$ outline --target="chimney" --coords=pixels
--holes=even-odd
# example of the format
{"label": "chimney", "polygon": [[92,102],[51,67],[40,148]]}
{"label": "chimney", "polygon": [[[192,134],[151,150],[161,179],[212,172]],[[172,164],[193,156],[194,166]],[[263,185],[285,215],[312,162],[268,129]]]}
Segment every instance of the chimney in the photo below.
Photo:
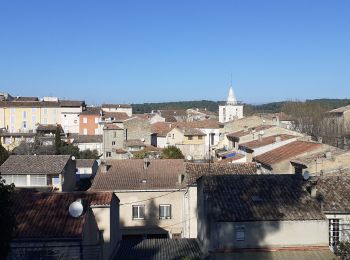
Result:
{"label": "chimney", "polygon": [[329,151],[328,150],[325,154],[325,158],[327,159],[331,159],[332,157],[332,153]]}
{"label": "chimney", "polygon": [[310,187],[310,193],[312,198],[316,198],[317,196],[317,189],[316,185],[314,185]]}
{"label": "chimney", "polygon": [[277,136],[276,135],[275,140],[276,143],[281,141],[281,136]]}
{"label": "chimney", "polygon": [[262,137],[263,135],[262,134],[258,134],[258,141],[261,142],[262,141]]}
{"label": "chimney", "polygon": [[105,163],[101,163],[100,167],[101,171],[101,173],[107,173],[108,169],[108,165]]}
{"label": "chimney", "polygon": [[178,183],[181,184],[182,184],[183,180],[184,182],[184,177],[185,177],[183,173],[179,173],[181,174],[178,174]]}
{"label": "chimney", "polygon": [[143,165],[145,170],[149,167],[150,163],[150,162],[149,158],[144,158],[144,160]]}
{"label": "chimney", "polygon": [[318,143],[322,143],[323,141],[322,137],[317,137],[317,141]]}

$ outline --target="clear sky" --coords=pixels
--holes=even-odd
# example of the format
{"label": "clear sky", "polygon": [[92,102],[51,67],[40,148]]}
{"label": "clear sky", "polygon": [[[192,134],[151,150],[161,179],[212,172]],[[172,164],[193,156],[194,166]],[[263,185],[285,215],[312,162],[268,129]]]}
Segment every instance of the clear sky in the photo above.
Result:
{"label": "clear sky", "polygon": [[350,98],[350,1],[327,0],[234,0],[228,1],[214,0],[208,1],[200,0],[109,0],[98,1],[58,0],[0,0],[0,90],[17,95],[45,96],[51,95],[63,98],[84,99],[90,103],[113,102],[133,103],[207,99],[212,100],[224,100],[227,96],[231,72],[233,85],[238,100],[254,103],[292,99],[323,98]]}

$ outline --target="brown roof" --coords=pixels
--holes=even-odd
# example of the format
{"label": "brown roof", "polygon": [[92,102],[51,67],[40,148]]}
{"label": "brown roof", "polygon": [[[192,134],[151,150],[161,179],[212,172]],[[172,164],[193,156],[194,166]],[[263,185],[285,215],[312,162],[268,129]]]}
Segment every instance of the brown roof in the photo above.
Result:
{"label": "brown roof", "polygon": [[0,107],[60,107],[60,103],[55,101],[0,101]]}
{"label": "brown roof", "polygon": [[2,132],[4,133],[0,133],[0,136],[7,137],[33,137],[37,134],[33,133],[29,133],[31,132],[27,133],[22,132],[18,133],[14,133]]}
{"label": "brown roof", "polygon": [[60,106],[63,107],[80,107],[85,106],[85,101],[69,100],[60,100],[59,103],[60,101]]}
{"label": "brown roof", "polygon": [[[36,239],[59,238],[81,238],[85,221],[86,209],[92,205],[110,205],[112,198],[112,193],[103,192],[95,193],[44,193],[25,190],[15,192],[14,201],[14,211],[18,225],[15,234],[15,238],[20,239]],[[84,209],[83,215],[75,219],[70,215],[68,209],[71,203],[77,200],[81,198]]]}
{"label": "brown roof", "polygon": [[114,124],[105,124],[103,129],[106,130],[104,129],[111,130],[120,130],[124,129]]}
{"label": "brown roof", "polygon": [[101,107],[86,107],[85,110],[84,110],[79,114],[88,115],[100,115]]}
{"label": "brown roof", "polygon": [[95,165],[96,160],[94,159],[76,159],[76,168],[87,167],[93,167],[94,163]]}
{"label": "brown roof", "polygon": [[323,206],[323,210],[326,212],[350,213],[350,175],[339,175],[337,176],[322,176],[317,178],[317,195],[320,201],[322,201]]}
{"label": "brown roof", "polygon": [[187,114],[186,110],[159,110],[160,113],[162,117],[175,116],[180,116],[184,117],[185,116],[186,118]]}
{"label": "brown roof", "polygon": [[243,130],[235,132],[228,134],[227,133],[227,137],[237,137],[237,138],[245,136],[251,134],[253,130],[254,131],[258,134],[260,130],[261,131],[274,127],[273,125],[261,125],[259,126],[253,127],[246,130]]}
{"label": "brown roof", "polygon": [[293,142],[285,145],[268,152],[267,152],[255,157],[254,160],[258,162],[262,163],[265,165],[271,165],[286,160],[290,160],[299,155],[301,155],[307,152],[318,149],[322,147],[322,144],[311,142],[297,141]]}
{"label": "brown roof", "polygon": [[214,163],[210,164],[210,170],[208,163],[186,163],[185,170],[186,168],[186,183],[191,184],[195,183],[197,179],[203,176],[210,175],[235,174],[257,174],[257,167],[256,163],[228,163],[230,164]]}
{"label": "brown roof", "polygon": [[143,142],[139,139],[128,139],[130,140],[125,140],[124,143],[125,146],[128,147],[135,147],[144,146],[144,147],[146,146],[144,142]]}
{"label": "brown roof", "polygon": [[[276,135],[265,137],[260,140],[255,140],[239,144],[240,147],[244,148],[253,149],[261,147],[268,145],[282,141],[288,140],[289,139],[296,138],[296,136],[289,135],[283,134],[279,134],[281,135]],[[278,140],[279,138],[279,141]]]}
{"label": "brown roof", "polygon": [[101,135],[79,135],[75,137],[73,143],[102,143],[103,141],[103,136]]}
{"label": "brown roof", "polygon": [[132,106],[128,104],[102,104],[102,108],[131,108]]}
{"label": "brown roof", "polygon": [[113,120],[119,121],[123,121],[130,118],[129,117],[125,112],[103,112],[103,118],[111,118]]}
{"label": "brown roof", "polygon": [[207,194],[206,201],[210,216],[218,222],[253,221],[277,221],[300,220],[314,220],[325,219],[318,202],[311,197],[304,187],[306,182],[301,178],[294,174],[283,175],[279,174],[267,175],[227,175],[207,176],[203,177],[204,189],[204,193]]}
{"label": "brown roof", "polygon": [[219,129],[219,122],[215,120],[201,120],[203,121],[183,122],[159,122],[152,124],[151,125],[151,129],[152,133],[156,133],[159,136],[166,136],[170,131],[176,127],[199,128],[197,129]]}
{"label": "brown roof", "polygon": [[55,132],[59,127],[60,132],[63,133],[63,129],[61,125],[59,124],[39,124],[36,129],[38,131],[46,131]]}
{"label": "brown roof", "polygon": [[60,174],[68,162],[71,156],[69,155],[11,155],[0,167],[1,174]]}
{"label": "brown roof", "polygon": [[179,128],[180,132],[181,130],[185,136],[205,136],[206,134],[199,130],[194,128],[183,127]]}
{"label": "brown roof", "polygon": [[91,187],[92,191],[104,190],[108,191],[119,190],[146,190],[169,189],[176,189],[180,188],[178,181],[178,174],[183,173],[184,171],[184,161],[179,159],[160,159],[150,160],[148,167],[144,169],[144,159],[133,159],[131,160],[108,160],[107,163],[109,170],[105,173],[99,171],[95,178]]}

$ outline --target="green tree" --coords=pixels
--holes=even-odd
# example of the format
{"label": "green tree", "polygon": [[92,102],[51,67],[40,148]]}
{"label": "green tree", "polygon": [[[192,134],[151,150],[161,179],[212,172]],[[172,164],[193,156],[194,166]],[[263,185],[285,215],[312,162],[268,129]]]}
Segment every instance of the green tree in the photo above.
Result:
{"label": "green tree", "polygon": [[180,149],[175,146],[170,146],[168,147],[163,149],[161,158],[166,159],[184,159],[184,155],[182,153]]}
{"label": "green tree", "polygon": [[10,248],[9,246],[14,229],[16,224],[15,217],[13,210],[13,202],[14,184],[6,185],[4,180],[0,177],[0,231],[1,229],[0,236],[0,260],[5,259],[8,253]]}
{"label": "green tree", "polygon": [[80,151],[79,155],[79,159],[99,159],[100,156],[99,155],[97,150],[96,149],[92,150],[88,149],[86,150]]}
{"label": "green tree", "polygon": [[1,165],[6,161],[9,156],[9,153],[2,145],[0,140],[0,165]]}
{"label": "green tree", "polygon": [[71,144],[66,144],[62,145],[59,149],[59,153],[57,154],[66,155],[71,155],[77,157],[75,158],[79,158],[80,154],[79,148]]}
{"label": "green tree", "polygon": [[62,146],[62,142],[60,134],[61,134],[60,128],[57,126],[55,134],[55,144],[56,154],[60,154],[60,150]]}

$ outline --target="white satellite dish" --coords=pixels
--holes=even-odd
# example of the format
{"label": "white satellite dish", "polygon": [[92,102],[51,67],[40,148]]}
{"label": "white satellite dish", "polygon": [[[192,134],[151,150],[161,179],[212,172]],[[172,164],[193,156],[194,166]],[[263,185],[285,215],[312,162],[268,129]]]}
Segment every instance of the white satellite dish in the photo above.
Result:
{"label": "white satellite dish", "polygon": [[264,131],[262,129],[259,133],[260,135],[264,135]]}
{"label": "white satellite dish", "polygon": [[188,161],[192,160],[192,156],[190,155],[188,155],[187,158]]}
{"label": "white satellite dish", "polygon": [[80,217],[83,212],[83,206],[81,202],[81,200],[77,200],[70,204],[69,209],[69,213],[72,217],[76,218]]}
{"label": "white satellite dish", "polygon": [[310,175],[309,171],[305,171],[303,174],[303,178],[306,182],[310,177]]}

